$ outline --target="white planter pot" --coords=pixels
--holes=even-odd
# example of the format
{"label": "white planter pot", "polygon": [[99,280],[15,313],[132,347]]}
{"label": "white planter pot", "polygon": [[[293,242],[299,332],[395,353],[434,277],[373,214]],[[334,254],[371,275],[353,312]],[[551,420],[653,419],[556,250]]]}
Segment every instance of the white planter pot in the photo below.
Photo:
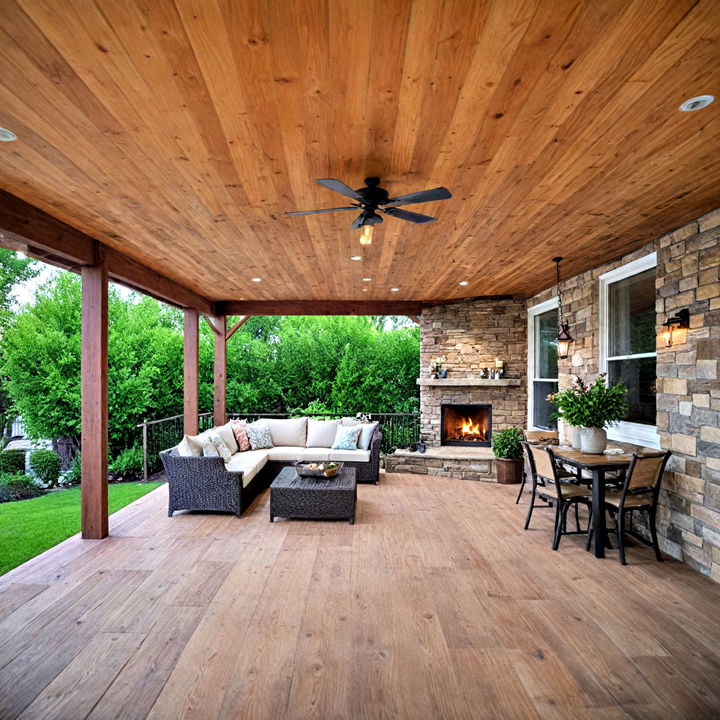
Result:
{"label": "white planter pot", "polygon": [[589,428],[583,427],[581,430],[581,451],[590,454],[602,454],[605,450],[607,446],[607,434],[605,428]]}
{"label": "white planter pot", "polygon": [[572,448],[577,450],[581,450],[581,427],[570,427],[571,437],[571,442]]}

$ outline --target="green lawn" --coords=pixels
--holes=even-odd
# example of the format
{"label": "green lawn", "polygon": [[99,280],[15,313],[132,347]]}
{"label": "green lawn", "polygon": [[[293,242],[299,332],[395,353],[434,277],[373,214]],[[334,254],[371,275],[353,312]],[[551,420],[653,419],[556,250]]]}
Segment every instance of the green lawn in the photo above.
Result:
{"label": "green lawn", "polygon": [[[80,531],[80,487],[74,487],[31,499],[0,504],[0,575],[10,570]],[[122,483],[109,485],[109,512],[113,513],[154,489],[161,483]]]}

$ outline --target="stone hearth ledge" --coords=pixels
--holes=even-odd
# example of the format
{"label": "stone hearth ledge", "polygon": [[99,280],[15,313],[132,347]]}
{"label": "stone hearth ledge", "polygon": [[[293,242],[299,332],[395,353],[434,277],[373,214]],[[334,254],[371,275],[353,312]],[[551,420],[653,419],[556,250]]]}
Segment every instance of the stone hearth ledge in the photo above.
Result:
{"label": "stone hearth ledge", "polygon": [[387,473],[407,473],[456,478],[477,481],[496,482],[495,467],[495,460],[490,448],[485,447],[477,448],[458,446],[439,446],[437,447],[428,447],[425,453],[413,452],[403,449],[399,449],[385,458],[385,469]]}

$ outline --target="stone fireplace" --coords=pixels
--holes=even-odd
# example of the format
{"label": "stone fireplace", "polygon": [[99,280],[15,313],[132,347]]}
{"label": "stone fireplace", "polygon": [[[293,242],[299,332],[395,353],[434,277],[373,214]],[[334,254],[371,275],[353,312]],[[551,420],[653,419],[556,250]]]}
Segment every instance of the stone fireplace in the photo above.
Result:
{"label": "stone fireplace", "polygon": [[[494,459],[491,449],[492,432],[510,426],[525,427],[527,414],[527,313],[525,301],[511,298],[488,298],[464,301],[424,308],[421,319],[421,377],[417,380],[420,387],[420,438],[428,445],[425,454],[401,448],[385,459],[386,471],[426,474],[495,482]],[[495,368],[496,359],[504,361],[504,378],[492,379],[481,376],[484,368]],[[430,378],[431,364],[438,357],[444,357],[443,368],[447,370],[446,378]],[[475,415],[482,407],[485,417]]]}
{"label": "stone fireplace", "polygon": [[441,404],[441,445],[479,447],[487,447],[491,445],[492,423],[492,406],[485,404],[448,404]]}

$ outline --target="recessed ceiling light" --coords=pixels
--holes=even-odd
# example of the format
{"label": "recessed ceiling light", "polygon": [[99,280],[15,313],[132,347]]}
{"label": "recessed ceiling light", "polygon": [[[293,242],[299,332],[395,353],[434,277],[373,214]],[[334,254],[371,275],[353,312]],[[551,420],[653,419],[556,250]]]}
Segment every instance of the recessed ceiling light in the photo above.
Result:
{"label": "recessed ceiling light", "polygon": [[679,110],[685,112],[689,112],[701,109],[711,104],[715,99],[713,95],[700,95],[687,100],[679,106]]}
{"label": "recessed ceiling light", "polygon": [[369,290],[365,287],[363,287],[362,290],[363,292],[367,292]]}
{"label": "recessed ceiling light", "polygon": [[362,259],[361,256],[352,256],[349,258],[353,261],[359,261]]}
{"label": "recessed ceiling light", "polygon": [[393,292],[398,292],[400,288],[394,287],[390,289],[392,293]]}
{"label": "recessed ceiling light", "polygon": [[365,282],[371,282],[372,278],[368,278],[370,277],[366,278],[362,278],[362,281]]}
{"label": "recessed ceiling light", "polygon": [[0,127],[0,141],[4,142],[8,142],[15,141],[17,138],[16,134],[9,130],[4,128]]}
{"label": "recessed ceiling light", "polygon": [[460,281],[458,284],[461,286],[467,286],[469,284],[468,281]]}
{"label": "recessed ceiling light", "polygon": [[262,281],[262,278],[258,277],[254,277],[250,279],[253,280],[251,281],[258,283]]}

